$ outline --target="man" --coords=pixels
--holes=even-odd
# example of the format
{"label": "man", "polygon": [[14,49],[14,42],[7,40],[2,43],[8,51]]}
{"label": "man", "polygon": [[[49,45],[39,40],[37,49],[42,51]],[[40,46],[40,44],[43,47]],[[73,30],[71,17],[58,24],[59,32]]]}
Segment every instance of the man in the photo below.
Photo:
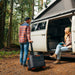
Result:
{"label": "man", "polygon": [[[28,54],[29,43],[32,43],[32,41],[30,37],[30,24],[31,20],[28,16],[27,18],[26,16],[25,21],[23,24],[22,23],[19,29],[19,37],[20,49],[21,49],[20,52],[20,61],[21,65],[26,66],[27,66],[26,63],[27,58]],[[23,55],[24,52],[24,57]]]}

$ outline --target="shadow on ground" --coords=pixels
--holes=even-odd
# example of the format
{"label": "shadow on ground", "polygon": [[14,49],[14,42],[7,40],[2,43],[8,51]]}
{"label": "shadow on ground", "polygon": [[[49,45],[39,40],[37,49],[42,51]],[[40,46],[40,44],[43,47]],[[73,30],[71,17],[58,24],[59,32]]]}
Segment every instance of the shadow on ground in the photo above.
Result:
{"label": "shadow on ground", "polygon": [[47,70],[47,69],[51,69],[51,67],[50,66],[46,66],[46,68],[42,69],[44,68],[38,68],[34,70],[30,70],[30,71],[37,72]]}
{"label": "shadow on ground", "polygon": [[66,61],[71,62],[75,62],[75,57],[61,57],[61,61]]}
{"label": "shadow on ground", "polygon": [[[61,57],[61,61],[73,62],[75,62],[75,57]],[[44,56],[45,60],[56,60],[54,59],[53,59],[48,56]]]}

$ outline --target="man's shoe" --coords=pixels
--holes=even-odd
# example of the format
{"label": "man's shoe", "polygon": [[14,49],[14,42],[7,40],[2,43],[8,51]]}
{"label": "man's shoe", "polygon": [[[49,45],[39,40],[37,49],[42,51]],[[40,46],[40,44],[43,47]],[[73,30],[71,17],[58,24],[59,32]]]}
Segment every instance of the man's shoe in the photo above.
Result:
{"label": "man's shoe", "polygon": [[27,65],[25,64],[22,65],[25,67],[27,67]]}
{"label": "man's shoe", "polygon": [[21,65],[23,65],[22,62]]}

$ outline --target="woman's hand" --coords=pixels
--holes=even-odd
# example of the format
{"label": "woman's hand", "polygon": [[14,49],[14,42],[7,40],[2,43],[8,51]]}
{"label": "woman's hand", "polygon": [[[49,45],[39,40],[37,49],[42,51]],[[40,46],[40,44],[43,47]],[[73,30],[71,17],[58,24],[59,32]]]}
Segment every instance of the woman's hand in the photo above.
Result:
{"label": "woman's hand", "polygon": [[63,46],[65,47],[67,45],[64,44]]}

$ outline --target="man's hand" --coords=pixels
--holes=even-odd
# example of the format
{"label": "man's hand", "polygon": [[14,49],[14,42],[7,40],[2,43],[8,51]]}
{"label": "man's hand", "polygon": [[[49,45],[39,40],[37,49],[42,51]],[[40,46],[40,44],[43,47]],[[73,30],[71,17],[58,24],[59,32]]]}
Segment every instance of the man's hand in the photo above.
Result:
{"label": "man's hand", "polygon": [[34,41],[30,40],[29,39],[29,43],[32,43]]}

